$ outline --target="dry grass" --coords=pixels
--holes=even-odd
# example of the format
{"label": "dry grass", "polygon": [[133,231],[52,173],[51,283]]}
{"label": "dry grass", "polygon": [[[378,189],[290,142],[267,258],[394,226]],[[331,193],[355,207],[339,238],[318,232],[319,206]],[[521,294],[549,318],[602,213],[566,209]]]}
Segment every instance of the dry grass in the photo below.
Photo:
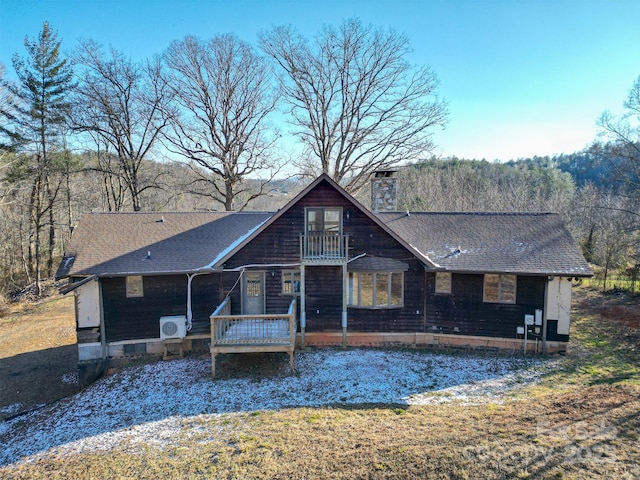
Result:
{"label": "dry grass", "polygon": [[484,406],[443,405],[402,409],[386,407],[343,409],[300,409],[198,418],[188,421],[179,436],[161,445],[126,444],[113,451],[69,456],[54,454],[35,462],[0,471],[7,478],[305,478],[518,478],[636,478],[640,475],[638,437],[640,403],[638,386],[602,385],[584,389],[559,397],[550,394],[536,400]]}
{"label": "dry grass", "polygon": [[180,432],[175,437],[142,444],[127,440],[115,450],[70,455],[62,450],[50,452],[31,462],[0,469],[0,477],[21,479],[94,478],[142,479],[171,478],[553,478],[640,478],[640,373],[637,354],[638,331],[629,326],[627,318],[619,320],[609,315],[613,308],[634,308],[621,297],[605,297],[583,289],[577,295],[571,348],[562,367],[526,394],[500,405],[465,406],[457,404],[402,408],[396,405],[362,405],[352,408],[304,408],[185,418]]}
{"label": "dry grass", "polygon": [[75,329],[73,296],[70,295],[66,297],[55,296],[36,303],[18,303],[10,304],[7,310],[0,318],[0,359],[7,358],[20,354],[52,348],[75,344],[76,340]]}
{"label": "dry grass", "polygon": [[0,317],[0,397],[0,420],[11,415],[30,409],[40,404],[50,402],[78,391],[77,385],[62,381],[62,375],[72,376],[77,371],[77,355],[73,296],[64,297],[56,296],[37,303],[12,303]]}

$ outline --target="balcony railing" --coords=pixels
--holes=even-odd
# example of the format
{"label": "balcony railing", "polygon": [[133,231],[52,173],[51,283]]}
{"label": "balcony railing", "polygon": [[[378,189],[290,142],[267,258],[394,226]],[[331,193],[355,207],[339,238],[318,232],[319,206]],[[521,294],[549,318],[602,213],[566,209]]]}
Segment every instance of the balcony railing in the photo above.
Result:
{"label": "balcony railing", "polygon": [[320,263],[331,263],[340,262],[346,260],[348,249],[348,236],[346,235],[324,233],[322,234],[314,234],[300,235],[300,245],[301,257],[303,260]]}

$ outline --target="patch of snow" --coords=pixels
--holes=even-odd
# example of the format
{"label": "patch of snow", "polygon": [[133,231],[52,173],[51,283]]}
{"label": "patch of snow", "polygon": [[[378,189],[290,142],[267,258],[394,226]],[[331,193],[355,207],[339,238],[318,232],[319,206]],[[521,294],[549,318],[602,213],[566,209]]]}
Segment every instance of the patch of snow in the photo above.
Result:
{"label": "patch of snow", "polygon": [[13,404],[1,407],[0,408],[0,414],[9,415],[11,415],[15,413],[20,410],[20,409],[23,405],[24,404],[19,402]]}
{"label": "patch of snow", "polygon": [[[475,355],[454,355],[428,352],[355,349],[347,350],[320,349],[295,353],[296,374],[258,380],[242,378],[212,380],[210,374],[211,362],[206,359],[188,358],[133,367],[99,381],[82,392],[42,409],[0,424],[0,465],[9,464],[51,451],[67,454],[122,446],[152,444],[160,446],[176,435],[195,435],[203,420],[212,416],[281,408],[371,403],[417,405],[455,401],[466,403],[501,402],[505,394],[519,387],[533,384],[546,371],[554,367],[555,361],[529,357],[495,357]],[[220,431],[208,432],[209,438]]]}
{"label": "patch of snow", "polygon": [[62,383],[72,385],[78,385],[79,383],[79,378],[77,370],[76,372],[72,372],[64,374],[61,379]]}

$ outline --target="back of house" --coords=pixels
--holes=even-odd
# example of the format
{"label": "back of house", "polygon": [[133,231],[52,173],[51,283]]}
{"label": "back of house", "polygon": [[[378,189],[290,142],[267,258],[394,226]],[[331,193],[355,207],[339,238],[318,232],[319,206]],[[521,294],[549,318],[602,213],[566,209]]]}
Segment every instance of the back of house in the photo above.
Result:
{"label": "back of house", "polygon": [[[499,349],[565,350],[569,337],[572,281],[592,274],[558,214],[543,213],[439,213],[394,211],[396,186],[392,172],[383,172],[372,179],[372,213],[326,175],[320,176],[278,212],[196,213],[123,213],[85,215],[77,227],[57,275],[71,280],[66,290],[75,294],[80,374],[88,382],[107,365],[132,355],[166,355],[168,342],[180,344],[180,351],[206,349],[211,341],[210,315],[224,302],[226,317],[245,318],[285,314],[296,299],[297,343],[307,345],[444,345]],[[177,328],[161,331],[162,324],[175,322]]]}

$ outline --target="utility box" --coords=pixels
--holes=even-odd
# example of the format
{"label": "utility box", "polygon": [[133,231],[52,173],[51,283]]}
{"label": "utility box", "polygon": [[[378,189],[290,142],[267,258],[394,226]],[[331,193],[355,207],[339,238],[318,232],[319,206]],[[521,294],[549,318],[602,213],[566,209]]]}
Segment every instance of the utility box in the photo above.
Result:
{"label": "utility box", "polygon": [[540,309],[536,309],[535,314],[535,325],[537,326],[541,326],[543,321],[543,311]]}

